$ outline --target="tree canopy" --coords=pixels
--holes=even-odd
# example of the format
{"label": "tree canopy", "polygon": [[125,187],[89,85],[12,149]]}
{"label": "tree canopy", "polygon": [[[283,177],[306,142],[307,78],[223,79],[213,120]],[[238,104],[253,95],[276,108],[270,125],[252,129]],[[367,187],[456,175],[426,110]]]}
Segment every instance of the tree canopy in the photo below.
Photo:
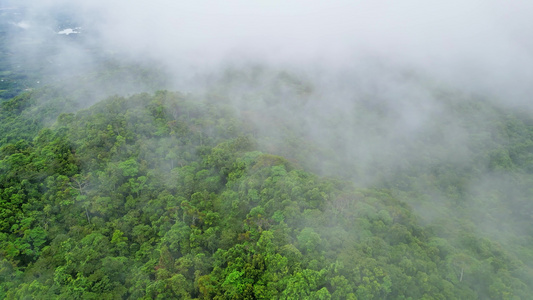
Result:
{"label": "tree canopy", "polygon": [[[426,177],[429,182],[456,196],[457,205],[461,206],[460,182],[472,176],[472,170],[459,171],[438,164],[432,174],[420,174],[414,164],[411,173],[397,174],[380,186],[363,188],[344,180],[322,177],[305,170],[305,162],[287,159],[261,149],[262,139],[230,105],[211,101],[197,101],[179,93],[160,91],[154,94],[137,94],[127,98],[114,96],[78,112],[68,112],[60,97],[49,101],[50,110],[40,110],[35,116],[36,97],[48,92],[44,90],[23,94],[1,103],[2,124],[0,158],[0,298],[83,299],[103,298],[160,299],[526,299],[531,293],[531,268],[526,240],[513,251],[498,242],[468,231],[470,224],[457,215],[441,228],[420,219],[408,203],[415,203],[409,197],[422,197],[415,188],[407,188]],[[523,118],[509,117],[502,120],[502,132],[510,138],[496,150],[487,149],[490,170],[514,170],[508,180],[519,189],[524,189],[528,181],[529,165],[528,142],[533,131]],[[474,197],[499,197],[495,186],[479,192]],[[528,206],[527,195],[527,190],[510,200]],[[529,223],[523,207],[515,212],[518,222]],[[452,185],[460,190],[448,190]]]}

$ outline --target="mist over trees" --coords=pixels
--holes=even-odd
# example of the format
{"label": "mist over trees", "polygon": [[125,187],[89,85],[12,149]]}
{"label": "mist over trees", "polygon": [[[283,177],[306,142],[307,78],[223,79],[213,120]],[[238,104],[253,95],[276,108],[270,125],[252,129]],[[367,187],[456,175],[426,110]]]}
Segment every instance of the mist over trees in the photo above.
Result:
{"label": "mist over trees", "polygon": [[299,1],[249,4],[245,2],[177,4],[166,1],[153,2],[51,1],[0,2],[0,253],[0,298],[13,299],[460,299],[528,299],[533,292],[532,238],[533,118],[529,97],[532,61],[529,3],[503,6],[495,1],[450,2],[432,5],[413,0],[400,4],[389,1],[347,3],[341,0],[312,6]]}

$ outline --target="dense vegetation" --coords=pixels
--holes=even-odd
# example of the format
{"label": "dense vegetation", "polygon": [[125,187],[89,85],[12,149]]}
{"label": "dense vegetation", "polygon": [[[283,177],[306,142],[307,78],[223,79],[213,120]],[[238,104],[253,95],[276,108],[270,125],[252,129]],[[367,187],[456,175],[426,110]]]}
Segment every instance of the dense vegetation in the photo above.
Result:
{"label": "dense vegetation", "polygon": [[[152,63],[131,63],[78,37],[67,37],[48,31],[45,38],[23,28],[19,11],[2,10],[0,18],[0,298],[15,299],[515,299],[529,299],[533,293],[533,225],[531,197],[533,182],[533,119],[527,111],[518,112],[479,96],[467,95],[429,82],[412,74],[398,74],[388,69],[378,86],[396,96],[389,98],[359,85],[348,72],[333,92],[306,77],[258,66],[230,68],[217,75],[198,79],[205,94],[187,95],[165,91],[135,94],[141,91],[154,91],[167,85],[167,76]],[[88,56],[69,61],[65,72],[57,72],[66,48],[79,47]],[[426,115],[420,126],[407,127],[410,110]],[[58,29],[74,26],[67,13],[56,21]],[[354,94],[358,100],[336,100],[345,92]]]}
{"label": "dense vegetation", "polygon": [[[458,91],[412,70],[397,70],[383,62],[362,64],[360,70],[342,69],[335,75],[318,69],[279,68],[258,64],[226,65],[206,75],[191,67],[168,74],[159,65],[143,56],[142,63],[98,42],[91,24],[78,24],[75,7],[54,9],[46,29],[24,21],[34,19],[10,0],[0,10],[0,299],[487,299],[531,299],[533,294],[533,115],[527,109],[517,110],[503,104],[503,100]],[[83,34],[59,35],[58,30],[83,26]],[[193,93],[179,94],[173,84]]]}
{"label": "dense vegetation", "polygon": [[[95,298],[202,299],[526,299],[531,295],[530,232],[522,233],[526,239],[509,247],[499,245],[498,240],[476,235],[472,221],[461,221],[461,210],[473,211],[468,205],[501,205],[507,199],[497,194],[498,185],[479,191],[475,203],[468,199],[472,194],[461,190],[461,183],[478,172],[508,170],[509,181],[522,191],[513,195],[515,223],[530,225],[526,185],[531,171],[530,146],[533,129],[530,118],[502,114],[488,103],[478,102],[476,107],[493,111],[499,131],[493,131],[493,136],[479,139],[480,155],[488,155],[490,160],[479,160],[461,169],[434,159],[432,173],[426,175],[427,167],[410,162],[408,171],[389,176],[374,188],[360,188],[346,181],[321,177],[307,172],[301,145],[265,150],[268,139],[232,106],[210,96],[205,100],[164,91],[151,94],[139,94],[126,98],[115,96],[82,110],[53,89],[44,89],[22,94],[0,104],[1,125],[0,138],[0,297],[11,299],[91,299]],[[408,204],[432,200],[423,198],[423,185],[435,185],[455,199],[456,210],[445,201],[443,216],[457,215],[440,227],[418,218]],[[473,121],[472,130],[483,134],[482,124]],[[294,152],[289,161],[274,153]],[[492,197],[489,204],[480,197]]]}

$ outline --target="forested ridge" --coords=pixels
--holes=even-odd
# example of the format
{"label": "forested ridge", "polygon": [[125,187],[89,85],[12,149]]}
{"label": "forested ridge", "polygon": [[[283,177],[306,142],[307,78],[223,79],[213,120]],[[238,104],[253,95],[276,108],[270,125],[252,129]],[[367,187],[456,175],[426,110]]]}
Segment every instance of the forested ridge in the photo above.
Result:
{"label": "forested ridge", "polygon": [[231,1],[222,3],[190,2],[0,0],[0,299],[533,299],[533,106],[529,100],[531,59],[528,4],[513,5],[454,1],[428,4],[420,2],[330,1],[311,6],[304,3]]}
{"label": "forested ridge", "polygon": [[[469,105],[479,111],[490,111],[494,119],[485,119],[499,129],[486,136],[483,123],[472,121],[469,128],[482,135],[469,146],[482,157],[461,168],[437,159],[427,158],[433,167],[408,161],[402,172],[379,170],[390,174],[374,186],[362,187],[342,178],[315,175],[299,150],[324,155],[312,141],[290,145],[268,145],[269,138],[249,120],[249,115],[261,115],[261,110],[237,111],[230,101],[164,91],[127,97],[113,96],[82,110],[73,100],[49,87],[21,94],[0,104],[1,125],[0,136],[0,297],[10,299],[360,299],[529,299],[532,292],[531,240],[529,206],[533,122],[529,118],[495,108],[488,102],[474,101],[459,107],[452,103],[449,108],[469,116]],[[477,234],[474,223],[464,216],[478,205],[503,207],[506,200],[514,202],[514,210],[504,212],[516,218],[509,224],[520,224],[524,230],[521,234],[509,232],[508,245],[496,236]],[[439,202],[426,193],[425,186],[434,186],[448,196],[438,207],[442,221],[430,222],[416,214],[411,206],[425,201],[429,207]],[[461,190],[473,177],[489,172],[505,172],[508,183],[504,189],[488,185],[485,190],[472,192]],[[519,192],[508,198],[498,192],[514,186]],[[296,135],[280,122],[276,124],[290,138]]]}

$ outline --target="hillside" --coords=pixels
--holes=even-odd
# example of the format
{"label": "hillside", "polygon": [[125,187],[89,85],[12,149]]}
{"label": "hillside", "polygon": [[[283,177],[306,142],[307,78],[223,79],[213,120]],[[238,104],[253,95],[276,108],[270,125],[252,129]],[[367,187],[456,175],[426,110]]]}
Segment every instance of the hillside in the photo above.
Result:
{"label": "hillside", "polygon": [[[371,165],[343,177],[323,169],[330,177],[314,175],[312,156],[327,157],[328,150],[311,138],[297,134],[301,128],[286,124],[265,112],[259,104],[240,111],[224,96],[201,97],[164,91],[127,97],[113,96],[85,109],[53,89],[38,89],[1,103],[0,194],[0,297],[11,299],[91,299],[95,298],[130,299],[470,299],[528,299],[532,280],[529,203],[531,120],[510,111],[503,111],[486,101],[451,103],[448,107],[463,118],[469,132],[479,134],[468,146],[480,156],[459,167],[442,156],[410,158],[395,173],[385,164],[374,171],[383,179],[365,187],[357,183]],[[506,231],[506,244],[490,230],[480,232],[478,219],[503,215],[510,229],[521,226],[525,232]],[[482,174],[504,174],[507,181],[487,182],[480,191],[461,190]],[[422,134],[405,147],[418,146],[433,154],[440,146],[438,138],[422,143]],[[436,218],[422,213],[438,203]],[[477,122],[472,112],[477,111],[488,124]],[[282,143],[299,135],[303,143]],[[250,116],[262,114],[263,119],[250,123]],[[265,123],[282,129],[265,132]],[[512,198],[500,193],[515,187]],[[480,218],[466,217],[477,210]],[[282,132],[281,137],[268,136],[272,132]],[[329,160],[333,170],[339,164]],[[429,193],[441,191],[441,198]]]}
{"label": "hillside", "polygon": [[508,4],[497,1],[350,1],[340,0],[312,3],[301,1],[161,1],[1,0],[0,5],[0,299],[500,299],[533,299],[533,106],[530,100],[533,63],[533,0]]}

